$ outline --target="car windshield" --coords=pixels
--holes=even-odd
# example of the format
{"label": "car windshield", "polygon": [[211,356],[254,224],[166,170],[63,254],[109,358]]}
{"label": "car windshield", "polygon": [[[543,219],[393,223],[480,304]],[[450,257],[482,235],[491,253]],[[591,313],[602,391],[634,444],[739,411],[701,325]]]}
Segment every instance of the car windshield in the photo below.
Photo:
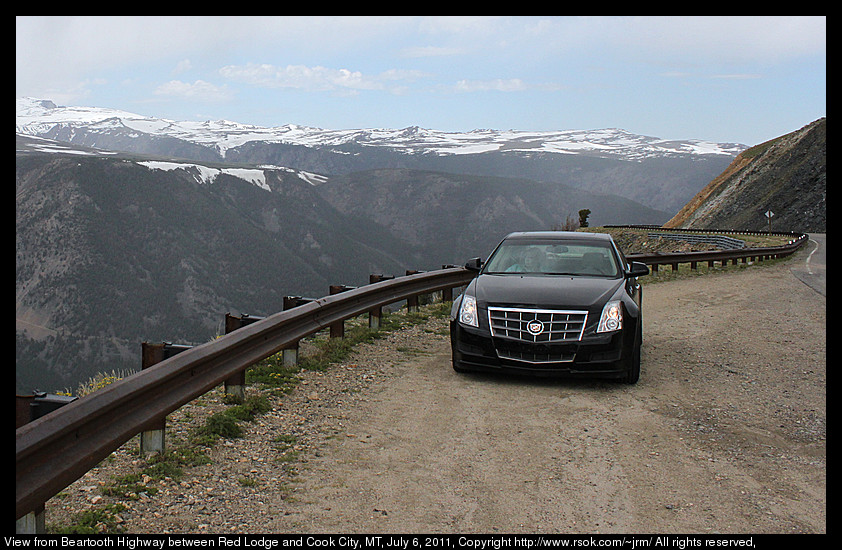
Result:
{"label": "car windshield", "polygon": [[489,259],[483,271],[490,274],[520,273],[559,275],[619,277],[620,271],[609,242],[541,240],[532,240],[515,239],[502,242]]}

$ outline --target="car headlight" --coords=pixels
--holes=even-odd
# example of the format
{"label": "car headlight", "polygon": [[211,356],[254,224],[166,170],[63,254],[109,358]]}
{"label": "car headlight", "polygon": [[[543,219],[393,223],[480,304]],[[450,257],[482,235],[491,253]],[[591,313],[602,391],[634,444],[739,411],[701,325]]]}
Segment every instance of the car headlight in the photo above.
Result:
{"label": "car headlight", "polygon": [[459,322],[465,325],[476,327],[478,328],[478,315],[476,298],[467,294],[463,296],[458,317]]}
{"label": "car headlight", "polygon": [[620,301],[610,301],[604,306],[596,333],[615,331],[622,328],[622,309]]}

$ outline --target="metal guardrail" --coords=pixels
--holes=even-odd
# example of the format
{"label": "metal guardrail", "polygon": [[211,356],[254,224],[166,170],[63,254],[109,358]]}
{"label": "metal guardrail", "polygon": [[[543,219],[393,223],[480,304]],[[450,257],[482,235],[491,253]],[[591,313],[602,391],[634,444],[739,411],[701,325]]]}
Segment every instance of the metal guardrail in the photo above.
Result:
{"label": "metal guardrail", "polygon": [[[249,367],[305,337],[355,316],[378,310],[383,306],[405,299],[412,303],[414,297],[466,285],[474,276],[475,272],[459,267],[449,267],[441,270],[411,274],[355,288],[346,287],[341,292],[317,299],[309,299],[299,305],[246,325],[217,339],[185,350],[83,398],[75,400],[16,429],[16,520],[42,509],[46,501],[87,472],[133,436],[154,427],[165,416],[224,382],[240,375]],[[693,267],[697,261],[724,262],[756,257],[761,259],[791,255],[806,241],[807,235],[791,234],[794,238],[786,245],[778,247],[662,254],[628,254],[627,259],[647,263],[657,272],[657,266],[690,262]]]}
{"label": "metal guardrail", "polygon": [[647,237],[654,238],[672,240],[694,243],[701,243],[710,244],[719,247],[719,249],[738,249],[747,247],[745,241],[722,235],[707,235],[675,233],[649,232]]}
{"label": "metal guardrail", "polygon": [[[809,239],[806,234],[791,232],[754,232],[731,230],[697,230],[670,228],[667,233],[685,233],[690,234],[707,233],[766,236],[771,235],[787,237],[790,239],[786,245],[771,247],[748,247],[737,249],[687,252],[636,254],[627,254],[626,259],[642,262],[652,267],[652,272],[657,272],[660,265],[671,265],[673,270],[677,270],[680,263],[690,263],[691,269],[696,269],[697,263],[705,261],[712,267],[717,260],[724,265],[731,261],[735,265],[739,260],[743,262],[756,260],[760,261],[788,256],[800,248]],[[664,229],[657,226],[641,225],[607,225],[608,228],[623,228],[653,230]]]}
{"label": "metal guardrail", "polygon": [[673,270],[677,270],[680,263],[690,263],[691,269],[695,269],[698,262],[706,261],[712,267],[717,260],[725,266],[729,261],[736,265],[739,259],[744,263],[748,261],[762,261],[768,259],[781,258],[792,254],[806,242],[808,235],[802,235],[785,245],[776,247],[765,247],[724,250],[683,252],[679,253],[630,254],[626,255],[626,259],[645,263],[651,267],[653,272],[658,272],[658,267],[662,265],[671,265]]}
{"label": "metal guardrail", "polygon": [[217,339],[188,349],[16,429],[16,519],[43,508],[45,502],[96,465],[134,435],[151,428],[163,417],[214,388],[232,376],[257,362],[278,352],[289,344],[344,320],[406,298],[461,286],[470,281],[476,274],[464,268],[449,268],[382,281],[317,299],[250,324]]}

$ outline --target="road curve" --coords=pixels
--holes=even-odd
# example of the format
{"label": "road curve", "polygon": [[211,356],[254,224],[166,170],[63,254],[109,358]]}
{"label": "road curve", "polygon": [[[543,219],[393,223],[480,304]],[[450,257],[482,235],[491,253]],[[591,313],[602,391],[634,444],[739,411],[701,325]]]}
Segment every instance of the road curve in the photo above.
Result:
{"label": "road curve", "polygon": [[826,531],[825,378],[824,299],[793,277],[788,264],[736,273],[650,285],[645,289],[645,318],[642,380],[636,387],[606,382],[541,381],[481,375],[458,375],[450,368],[447,338],[439,338],[425,355],[408,358],[398,366],[399,373],[351,414],[340,437],[330,440],[304,476],[299,521],[289,522],[289,515],[269,525],[272,530],[290,528],[313,532],[539,532],[815,533]]}
{"label": "road curve", "polygon": [[823,296],[826,296],[826,234],[822,233],[811,233],[806,247],[801,247],[806,249],[806,254],[802,253],[799,258],[799,261],[791,268],[793,275]]}
{"label": "road curve", "polygon": [[[795,276],[813,250],[805,246],[792,260],[645,286],[641,382],[633,386],[605,381],[554,381],[456,373],[451,369],[446,319],[436,318],[361,346],[350,360],[325,372],[305,371],[293,393],[273,398],[273,410],[245,426],[246,437],[217,444],[208,465],[196,467],[178,482],[167,482],[154,498],[135,500],[121,516],[123,528],[134,533],[826,533],[826,298]],[[133,468],[135,454],[120,451],[113,461],[68,489],[66,498],[48,503],[48,518],[89,505],[99,476],[109,476],[117,463]],[[210,400],[187,410],[194,420]],[[816,274],[821,256],[815,251],[809,264]],[[167,420],[175,432],[184,421],[174,418]]]}

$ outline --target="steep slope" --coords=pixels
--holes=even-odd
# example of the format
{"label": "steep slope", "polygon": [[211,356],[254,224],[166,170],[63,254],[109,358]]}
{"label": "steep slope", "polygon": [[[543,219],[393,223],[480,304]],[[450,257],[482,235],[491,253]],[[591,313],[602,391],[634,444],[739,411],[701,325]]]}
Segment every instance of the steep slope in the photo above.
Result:
{"label": "steep slope", "polygon": [[487,254],[507,232],[527,230],[546,230],[563,223],[569,215],[578,220],[578,210],[585,208],[591,209],[590,225],[610,223],[660,224],[668,218],[668,214],[614,195],[602,195],[560,184],[527,180],[402,169],[383,169],[336,176],[317,188],[317,192],[336,209],[347,214],[370,219],[385,227],[396,237],[407,242],[423,257],[439,257],[443,262],[460,264],[470,257]]}
{"label": "steep slope", "polygon": [[764,213],[769,210],[773,211],[772,229],[781,231],[826,232],[826,119],[822,118],[796,131],[749,149],[740,154],[722,174],[713,180],[694,197],[671,219],[666,223],[664,227],[754,230],[766,230],[769,226]]}
{"label": "steep slope", "polygon": [[314,187],[294,173],[268,169],[262,186],[221,171],[211,180],[204,180],[198,168],[158,170],[127,159],[28,152],[17,155],[16,168],[16,376],[18,388],[56,390],[76,383],[95,373],[137,368],[142,340],[200,343],[218,335],[225,311],[266,315],[282,310],[283,295],[325,296],[330,284],[366,285],[369,273],[401,273],[407,269],[427,269],[402,243],[373,223],[340,214],[314,192]]}
{"label": "steep slope", "polygon": [[456,155],[406,154],[383,148],[347,144],[329,148],[259,142],[245,144],[229,151],[228,156],[238,162],[258,164],[265,163],[294,167],[315,172],[342,175],[382,169],[399,169],[442,172],[475,176],[522,179],[555,183],[593,193],[621,196],[657,210],[675,212],[715,175],[727,167],[733,157],[724,155],[654,157],[629,160],[588,155],[562,154],[538,151],[529,153],[508,150]]}
{"label": "steep slope", "polygon": [[68,388],[98,372],[138,368],[139,346],[143,340],[198,344],[220,333],[223,314],[228,311],[265,315],[281,310],[284,295],[324,296],[330,284],[366,285],[370,273],[401,274],[408,269],[434,269],[486,253],[507,231],[551,228],[583,208],[592,209],[591,223],[662,223],[669,215],[616,196],[596,194],[558,184],[401,169],[377,170],[330,177],[285,168],[191,162],[111,153],[44,139],[18,136],[16,164],[16,380],[21,390]]}

